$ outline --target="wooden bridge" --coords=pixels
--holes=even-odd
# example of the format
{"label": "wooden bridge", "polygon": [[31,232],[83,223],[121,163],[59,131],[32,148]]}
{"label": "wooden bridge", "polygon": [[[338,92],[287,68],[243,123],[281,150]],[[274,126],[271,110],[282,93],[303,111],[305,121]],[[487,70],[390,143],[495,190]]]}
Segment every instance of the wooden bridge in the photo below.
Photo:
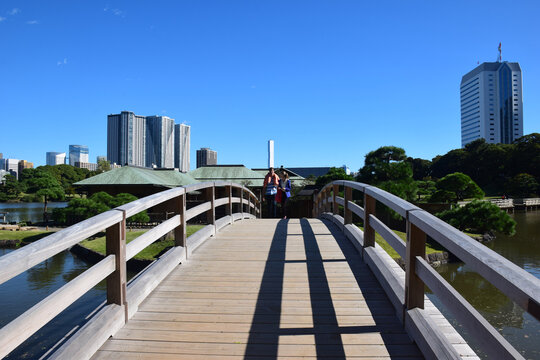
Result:
{"label": "wooden bridge", "polygon": [[[0,284],[56,254],[101,231],[106,230],[107,257],[0,329],[0,357],[5,356],[99,282],[107,278],[107,304],[49,357],[55,359],[114,359],[305,358],[474,359],[478,357],[424,294],[426,285],[469,331],[489,358],[522,359],[521,355],[424,260],[426,234],[457,256],[536,318],[540,318],[540,280],[435,217],[397,197],[369,185],[346,181],[337,181],[328,185],[316,196],[314,216],[310,219],[257,219],[261,205],[253,193],[241,185],[222,182],[200,183],[155,194],[86,220],[0,258]],[[150,244],[171,231],[175,237],[175,246],[127,284],[126,261]],[[162,206],[175,215],[126,245],[126,218],[155,206]],[[390,208],[407,220],[407,243],[403,241],[375,216],[376,205]],[[406,260],[405,272],[374,241],[376,231]],[[186,221],[205,213],[208,225],[186,239]],[[205,202],[191,208],[186,208],[186,198],[193,192],[203,192]],[[353,217],[363,222],[363,232],[353,223]]]}

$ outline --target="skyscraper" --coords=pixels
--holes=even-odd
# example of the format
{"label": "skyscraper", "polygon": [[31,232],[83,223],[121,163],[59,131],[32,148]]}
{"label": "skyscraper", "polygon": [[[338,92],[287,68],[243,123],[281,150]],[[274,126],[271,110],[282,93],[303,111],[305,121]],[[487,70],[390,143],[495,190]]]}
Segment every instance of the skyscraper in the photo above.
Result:
{"label": "skyscraper", "polygon": [[217,165],[217,152],[212,150],[209,148],[202,148],[199,150],[197,150],[197,168],[204,166],[211,165]]}
{"label": "skyscraper", "polygon": [[489,143],[502,143],[509,144],[523,135],[522,75],[519,63],[499,62],[485,62],[463,76],[460,87],[461,103],[461,139],[462,147],[476,139],[483,138]]}
{"label": "skyscraper", "polygon": [[159,168],[174,168],[175,156],[174,120],[165,116],[156,116],[146,116],[146,167],[151,167],[155,166]]}
{"label": "skyscraper", "polygon": [[66,153],[64,151],[63,153],[57,152],[46,152],[46,165],[50,165],[52,166],[56,165],[65,164]]}
{"label": "skyscraper", "polygon": [[88,163],[89,161],[89,151],[88,146],[84,145],[69,145],[69,165],[75,166],[75,162]]}
{"label": "skyscraper", "polygon": [[190,126],[183,124],[175,124],[175,130],[174,135],[175,137],[174,141],[175,149],[174,153],[175,157],[175,162],[174,167],[179,169],[182,172],[190,172]]}
{"label": "skyscraper", "polygon": [[146,117],[135,115],[133,112],[123,111],[119,114],[114,114],[108,115],[107,130],[107,158],[111,163],[115,163],[121,165],[131,165],[144,167],[146,164],[145,149],[146,151]]}

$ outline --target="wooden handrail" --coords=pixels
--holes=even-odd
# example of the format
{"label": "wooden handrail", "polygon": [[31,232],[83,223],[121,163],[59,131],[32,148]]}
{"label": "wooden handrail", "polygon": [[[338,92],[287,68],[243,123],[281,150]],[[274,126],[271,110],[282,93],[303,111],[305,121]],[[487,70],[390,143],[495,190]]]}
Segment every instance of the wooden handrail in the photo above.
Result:
{"label": "wooden handrail", "polygon": [[[124,318],[116,316],[114,321],[99,320],[106,329],[102,329],[104,334],[108,334],[119,326],[118,321],[126,322],[138,305],[161,280],[190,253],[187,246],[192,243],[193,249],[225,225],[221,220],[216,221],[214,208],[225,205],[227,214],[223,219],[230,224],[239,219],[251,218],[260,213],[260,201],[250,190],[239,184],[222,181],[193,184],[160,192],[118,207],[57,232],[0,258],[0,284],[5,282],[41,262],[101,231],[106,230],[107,246],[107,257],[87,270],[14,320],[0,329],[0,358],[4,357],[100,281],[107,279],[107,299],[110,306],[121,306],[112,311],[116,314],[118,309],[123,308]],[[126,261],[146,247],[172,230],[175,234],[175,246],[157,261],[128,289],[126,285]],[[126,218],[165,202],[176,215],[140,236],[126,245]],[[210,225],[193,234],[189,239],[185,240],[185,227],[188,220],[203,213],[207,213],[207,219]],[[206,194],[206,202],[188,210],[186,208],[186,197],[189,192],[203,190]],[[78,353],[77,357],[88,357],[93,354],[61,348],[61,352],[71,354]],[[241,214],[232,214],[232,203],[242,203]],[[225,197],[216,199],[216,187],[225,187]],[[241,198],[232,198],[232,189],[240,189]],[[97,336],[95,342],[105,341],[106,336]],[[249,213],[243,214],[243,204],[248,205]],[[87,348],[96,349],[96,342]],[[70,342],[69,346],[78,347]]]}
{"label": "wooden handrail", "polygon": [[[492,334],[490,340],[480,341],[486,352],[494,356],[503,354],[507,358],[523,358],[502,337],[493,335],[494,330],[478,313],[473,313],[469,304],[442,278],[426,268],[426,262],[419,260],[425,258],[425,239],[427,234],[455,255],[534,317],[540,321],[540,280],[503,257],[465,234],[418,207],[394,195],[370,185],[351,181],[339,180],[326,185],[314,197],[314,210],[320,217],[324,212],[335,217],[338,212],[335,206],[340,205],[344,207],[344,219],[354,213],[364,221],[364,231],[362,235],[362,252],[375,245],[374,238],[375,231],[396,250],[405,262],[406,273],[405,288],[402,300],[405,311],[416,308],[423,308],[424,296],[424,285],[450,302],[456,302],[456,306],[448,306],[449,310],[460,312],[455,316],[474,334],[478,334],[479,325],[483,327],[482,334]],[[384,205],[401,215],[407,221],[407,240],[406,244],[380,220],[376,217],[375,210],[376,202]],[[351,193],[353,189],[364,193],[364,209],[355,203]],[[343,201],[336,195],[338,186],[344,187],[345,195]],[[467,316],[473,316],[475,321],[465,321]],[[349,221],[343,221],[343,226],[352,226]],[[509,347],[504,353],[494,350]],[[329,203],[335,204],[331,215]],[[467,314],[461,313],[467,309]]]}

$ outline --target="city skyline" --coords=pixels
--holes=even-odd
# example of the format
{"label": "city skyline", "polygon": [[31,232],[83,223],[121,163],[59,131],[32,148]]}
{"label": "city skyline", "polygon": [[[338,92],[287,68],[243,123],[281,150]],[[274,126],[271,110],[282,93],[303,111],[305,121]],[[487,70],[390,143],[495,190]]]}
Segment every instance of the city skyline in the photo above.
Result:
{"label": "city skyline", "polygon": [[[88,144],[91,159],[107,153],[105,115],[117,109],[129,109],[138,114],[153,114],[170,117],[191,127],[191,146],[195,149],[208,146],[219,151],[221,164],[242,163],[248,167],[264,167],[267,162],[267,139],[275,140],[275,166],[349,166],[354,172],[363,166],[365,154],[381,146],[390,145],[404,147],[408,156],[429,159],[461,147],[460,83],[462,76],[481,63],[496,61],[498,44],[502,42],[502,61],[520,62],[523,76],[523,133],[540,132],[540,70],[540,41],[536,35],[536,15],[540,10],[540,3],[522,0],[513,7],[520,15],[518,23],[510,22],[502,1],[427,3],[422,1],[367,3],[345,0],[336,4],[323,1],[221,2],[190,3],[166,1],[156,4],[114,2],[109,4],[57,1],[56,6],[33,0],[23,3],[7,0],[0,7],[0,48],[6,56],[0,59],[2,69],[0,118],[3,134],[18,134],[0,138],[0,149],[6,158],[28,159],[37,166],[45,164],[45,152],[52,150],[64,152],[69,144]],[[120,47],[143,52],[164,52],[162,56],[114,56]],[[195,164],[195,152],[191,152],[190,163]]]}

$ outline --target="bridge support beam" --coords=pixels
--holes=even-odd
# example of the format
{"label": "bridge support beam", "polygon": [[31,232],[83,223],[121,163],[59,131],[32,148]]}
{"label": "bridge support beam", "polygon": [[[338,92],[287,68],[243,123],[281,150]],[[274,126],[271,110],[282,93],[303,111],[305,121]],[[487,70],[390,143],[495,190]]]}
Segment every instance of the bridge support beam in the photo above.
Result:
{"label": "bridge support beam", "polygon": [[210,202],[211,206],[210,210],[207,211],[206,215],[208,224],[214,225],[214,235],[215,233],[215,185],[205,189],[205,200]]}

